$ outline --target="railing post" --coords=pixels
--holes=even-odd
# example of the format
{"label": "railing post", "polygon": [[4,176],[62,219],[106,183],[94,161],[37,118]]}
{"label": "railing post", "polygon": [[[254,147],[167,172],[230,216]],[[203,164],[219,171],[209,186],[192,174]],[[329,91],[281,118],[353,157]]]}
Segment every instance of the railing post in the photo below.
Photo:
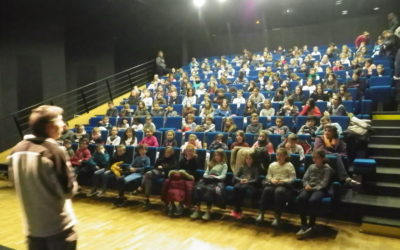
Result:
{"label": "railing post", "polygon": [[82,99],[83,99],[84,104],[86,112],[86,113],[90,113],[89,112],[88,104],[87,103],[85,94],[83,90],[80,90]]}
{"label": "railing post", "polygon": [[113,102],[113,99],[115,98],[113,98],[111,90],[109,81],[107,79],[106,81],[107,86],[109,97],[110,97],[110,101]]}
{"label": "railing post", "polygon": [[22,140],[23,138],[23,133],[17,117],[14,113],[13,118],[15,123],[19,134],[21,138]]}
{"label": "railing post", "polygon": [[129,73],[128,72],[128,77],[131,91],[133,88],[133,83],[131,78],[131,74]]}

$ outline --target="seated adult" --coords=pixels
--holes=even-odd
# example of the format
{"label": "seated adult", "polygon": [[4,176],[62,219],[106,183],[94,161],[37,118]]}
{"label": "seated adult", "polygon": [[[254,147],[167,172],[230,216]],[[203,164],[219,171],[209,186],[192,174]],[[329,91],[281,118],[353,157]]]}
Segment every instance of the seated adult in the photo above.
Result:
{"label": "seated adult", "polygon": [[335,126],[330,125],[326,125],[324,129],[324,134],[316,137],[314,146],[314,150],[322,150],[328,154],[332,154],[336,155],[337,159],[336,163],[336,173],[340,181],[341,181],[352,186],[360,185],[360,183],[352,179],[348,174],[345,168],[343,158],[347,154],[346,149],[346,145],[344,141],[340,138],[337,130]]}
{"label": "seated adult", "polygon": [[341,97],[337,95],[333,95],[332,100],[332,105],[328,108],[327,113],[328,111],[329,115],[336,116],[346,116],[347,114],[346,110],[343,104],[342,103],[342,99]]}

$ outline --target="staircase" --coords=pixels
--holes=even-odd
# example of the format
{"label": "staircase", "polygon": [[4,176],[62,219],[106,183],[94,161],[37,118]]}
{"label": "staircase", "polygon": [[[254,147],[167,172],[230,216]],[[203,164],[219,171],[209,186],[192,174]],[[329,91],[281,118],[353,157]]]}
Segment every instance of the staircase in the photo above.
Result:
{"label": "staircase", "polygon": [[362,219],[361,232],[384,235],[394,237],[400,237],[400,113],[390,113],[380,112],[374,114],[374,118],[372,122],[374,133],[371,138],[368,148],[368,157],[376,160],[376,173],[371,175],[363,176],[363,192],[356,192],[350,191],[344,195],[343,202],[357,210]]}

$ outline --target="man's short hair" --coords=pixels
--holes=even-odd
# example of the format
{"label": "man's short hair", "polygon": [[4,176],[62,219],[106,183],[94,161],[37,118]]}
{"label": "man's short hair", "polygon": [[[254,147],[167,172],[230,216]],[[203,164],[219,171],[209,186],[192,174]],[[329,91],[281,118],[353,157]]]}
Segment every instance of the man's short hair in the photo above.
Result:
{"label": "man's short hair", "polygon": [[38,137],[48,137],[47,131],[46,130],[47,124],[48,124],[56,120],[59,116],[63,114],[63,109],[57,106],[46,105],[42,105],[37,108],[33,109],[31,114],[29,118],[29,126],[32,132],[32,134]]}

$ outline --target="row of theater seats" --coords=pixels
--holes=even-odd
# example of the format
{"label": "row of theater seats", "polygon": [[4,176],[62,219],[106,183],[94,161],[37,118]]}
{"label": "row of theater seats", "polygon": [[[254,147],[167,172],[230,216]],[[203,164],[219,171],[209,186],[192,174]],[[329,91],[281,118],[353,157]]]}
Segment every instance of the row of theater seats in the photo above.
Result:
{"label": "row of theater seats", "polygon": [[[175,131],[175,138],[179,147],[185,142],[188,141],[189,134],[195,134],[200,142],[205,143],[209,145],[213,142],[217,134],[223,134],[224,139],[223,141],[229,145],[233,142],[232,138],[236,137],[234,132],[233,135],[229,135],[229,133],[225,132],[189,132],[183,133],[179,131]],[[282,143],[282,136],[278,134],[270,134],[269,137],[270,142],[274,145],[275,148]],[[253,134],[245,133],[245,140],[251,147],[256,141],[258,136],[257,134]],[[157,131],[153,134],[157,139],[160,145],[162,144],[164,136],[163,131]],[[311,145],[312,144],[312,140],[310,135],[299,135],[299,140],[305,141]],[[143,139],[144,135],[144,131],[136,131],[136,137],[138,142]],[[105,142],[110,133],[106,130],[101,131],[102,135],[102,140]],[[118,131],[118,134],[123,139],[124,130]],[[88,132],[92,131],[89,127]]]}
{"label": "row of theater seats", "polygon": [[[158,130],[166,130],[170,129],[177,130],[182,128],[182,117],[178,116],[174,117],[160,117],[154,116],[152,120]],[[307,119],[307,116],[298,116],[294,117],[290,116],[284,116],[283,120],[286,126],[288,126],[291,130],[296,131],[303,125],[304,125]],[[236,116],[231,116],[238,129],[245,130],[246,127],[250,120],[250,117]],[[331,121],[335,123],[339,123],[344,131],[348,126],[351,119],[347,116],[331,116]],[[275,125],[275,121],[278,116],[272,116],[270,121],[267,117],[259,117],[259,121],[263,124],[264,129],[268,128],[273,125]],[[86,126],[87,130],[94,127],[99,126],[99,122],[102,120],[103,116],[98,116],[90,118],[88,126]],[[223,123],[224,117],[216,116],[213,123],[216,125],[216,131],[223,131]],[[133,118],[126,118],[110,117],[110,124],[114,126],[118,126],[120,119],[126,119],[130,122]],[[203,118],[199,116],[195,116],[195,121],[198,125],[202,124]],[[359,115],[360,118],[367,118],[370,116],[368,115],[363,116]],[[140,120],[144,122],[145,118],[141,116]]]}
{"label": "row of theater seats", "polygon": [[[347,112],[355,114],[370,114],[372,110],[372,101],[367,99],[362,100],[358,101],[350,100],[341,102],[345,107]],[[232,114],[239,116],[243,116],[246,104],[241,104],[239,105],[230,103],[229,105]],[[316,105],[322,113],[326,111],[328,107],[328,102],[324,101],[317,101]],[[182,104],[173,104],[173,109],[179,114],[177,115],[181,115],[184,107]],[[283,105],[283,102],[272,102],[272,106],[275,110],[277,113]],[[195,115],[199,115],[203,106],[204,105],[198,104],[194,104],[193,107],[197,109]],[[301,112],[304,104],[301,102],[294,102],[294,106],[295,104]],[[218,104],[214,103],[212,108],[216,109],[218,108]],[[136,110],[137,106],[135,105],[131,105],[131,109]],[[123,106],[117,106],[117,108],[120,112],[123,108]],[[168,105],[160,105],[161,108],[166,108]],[[148,107],[149,112],[151,109],[151,107]],[[262,103],[260,103],[259,106],[262,107]],[[232,95],[226,95],[227,97]],[[249,97],[243,97],[246,99]]]}
{"label": "row of theater seats", "polygon": [[[298,154],[290,154],[290,161],[295,167],[297,179],[295,181],[295,186],[300,189],[301,187],[301,179],[307,169],[313,162],[311,154],[305,154],[305,158],[302,163]],[[225,194],[228,201],[232,201],[233,197],[232,193],[233,189],[233,173],[231,170],[230,160],[232,155],[230,150],[224,150],[227,157],[228,171],[225,183]],[[203,166],[196,171],[196,180],[200,179],[204,173],[207,161],[212,156],[215,151],[211,151],[203,149],[197,149],[196,153],[198,156],[199,166]],[[327,205],[331,205],[335,202],[340,201],[340,194],[341,184],[336,181],[332,185],[329,194],[324,199],[323,203]],[[151,161],[151,166],[154,166],[155,162],[159,155],[163,155],[165,148],[163,147],[148,147],[148,151],[147,154]],[[163,182],[165,178],[160,178],[154,181],[157,184],[153,190],[152,194],[159,194],[161,188],[160,186]],[[328,155],[327,157],[329,165],[335,170],[336,168],[336,156],[332,155]],[[130,158],[133,158],[135,151],[135,147],[131,146],[126,146],[126,152]],[[115,147],[111,145],[106,145],[105,147],[107,152],[111,155],[114,153]],[[179,161],[181,154],[180,148],[174,148],[175,152],[176,161]],[[93,154],[95,151],[96,145],[90,144],[89,149]],[[276,154],[271,154],[269,162],[272,162],[276,160]],[[265,169],[264,173],[259,176],[260,180],[264,179],[267,170]],[[90,185],[90,180],[83,180],[86,184]],[[76,149],[78,145],[73,143],[73,148]],[[149,168],[144,171],[150,170]]]}

